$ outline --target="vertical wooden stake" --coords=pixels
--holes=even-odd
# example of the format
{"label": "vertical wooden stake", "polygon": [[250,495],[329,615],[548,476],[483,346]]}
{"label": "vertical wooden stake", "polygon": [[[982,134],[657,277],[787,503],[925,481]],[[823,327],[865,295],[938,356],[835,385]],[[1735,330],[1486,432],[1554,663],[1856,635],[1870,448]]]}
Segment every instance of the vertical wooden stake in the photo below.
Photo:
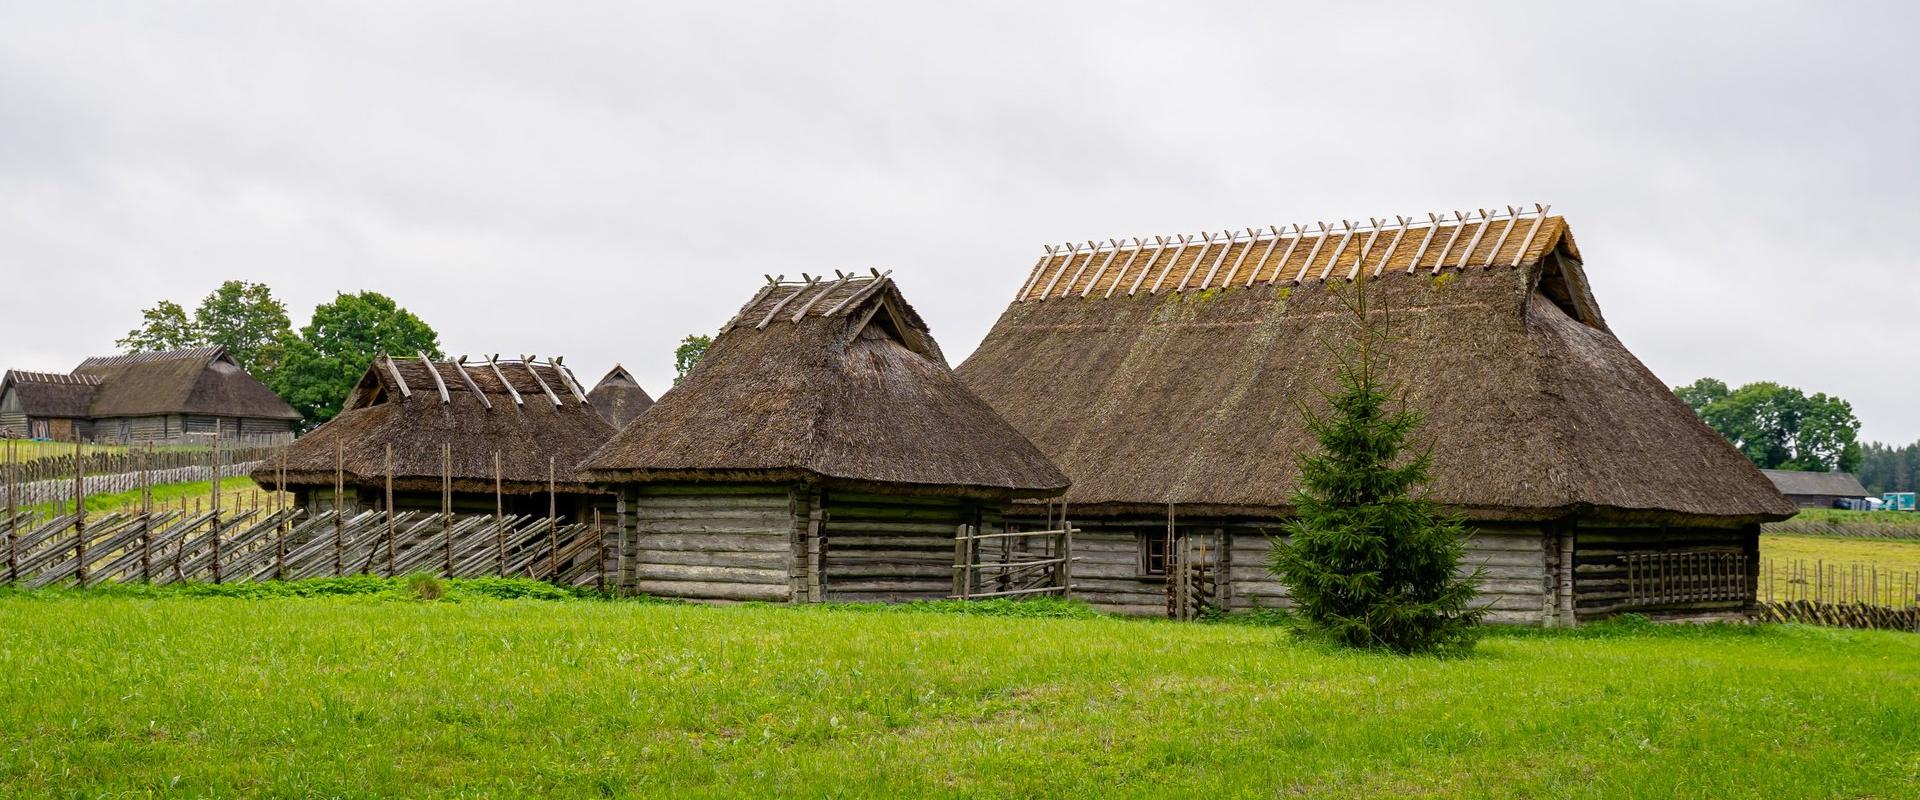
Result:
{"label": "vertical wooden stake", "polygon": [[85,528],[85,509],[84,466],[82,458],[82,444],[77,434],[74,439],[74,469],[75,481],[74,485],[75,517],[73,525],[76,535],[76,577],[78,585],[85,587],[87,576],[87,534]]}
{"label": "vertical wooden stake", "polygon": [[505,551],[506,539],[503,511],[501,460],[499,450],[494,450],[493,455],[493,463],[496,507],[495,512],[495,545],[497,565],[497,573],[499,577],[506,577],[507,568]]}
{"label": "vertical wooden stake", "polygon": [[451,476],[450,443],[443,443],[442,530],[444,564],[447,577],[453,578],[454,568],[451,526],[452,515],[451,504]]}
{"label": "vertical wooden stake", "polygon": [[141,556],[140,566],[143,583],[151,583],[151,518],[152,514],[151,493],[151,465],[152,445],[150,444],[141,452],[141,532],[140,536]]}
{"label": "vertical wooden stake", "polygon": [[9,582],[19,581],[18,548],[16,531],[19,519],[17,504],[17,484],[16,445],[12,439],[7,439],[7,522],[8,526],[7,557]]}
{"label": "vertical wooden stake", "polygon": [[212,522],[211,533],[213,582],[217,584],[223,582],[223,574],[220,512],[221,512],[220,494],[221,460],[221,440],[217,420],[211,458],[213,495],[211,499]]}
{"label": "vertical wooden stake", "polygon": [[598,577],[598,588],[604,594],[608,585],[607,575],[608,571],[606,562],[607,548],[603,530],[600,509],[596,507],[593,511],[593,528],[595,539],[598,545],[598,554],[600,567]]}
{"label": "vertical wooden stake", "polygon": [[338,577],[344,575],[344,540],[345,530],[343,512],[344,476],[344,462],[343,441],[336,441],[336,476],[333,498],[335,531],[334,542],[334,576]]}
{"label": "vertical wooden stake", "polygon": [[549,511],[548,524],[550,544],[548,567],[548,577],[551,578],[558,570],[557,503],[557,498],[555,486],[555,473],[556,457],[550,455],[549,464]]}
{"label": "vertical wooden stake", "polygon": [[1062,560],[1060,570],[1060,584],[1062,588],[1061,597],[1072,597],[1073,530],[1070,523],[1063,515],[1062,524],[1062,535],[1060,551]]}
{"label": "vertical wooden stake", "polygon": [[384,464],[385,480],[386,542],[386,577],[396,577],[395,530],[393,483],[392,446],[389,442],[385,447],[385,459]]}
{"label": "vertical wooden stake", "polygon": [[282,513],[275,527],[275,569],[274,576],[276,580],[284,580],[286,576],[285,564],[286,546],[286,538],[290,530],[292,514],[286,513],[291,499],[287,494],[285,460],[286,445],[282,445],[276,452],[276,503]]}

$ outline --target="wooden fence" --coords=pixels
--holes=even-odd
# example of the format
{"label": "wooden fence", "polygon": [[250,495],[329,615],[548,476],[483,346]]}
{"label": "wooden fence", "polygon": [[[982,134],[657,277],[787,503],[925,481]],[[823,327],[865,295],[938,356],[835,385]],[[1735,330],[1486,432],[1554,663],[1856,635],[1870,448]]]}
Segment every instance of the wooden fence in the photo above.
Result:
{"label": "wooden fence", "polygon": [[1072,588],[1073,536],[1077,531],[1068,524],[1057,530],[1004,532],[981,534],[976,526],[960,525],[955,540],[954,586],[950,599],[980,599],[1017,597],[1048,594],[1070,596]]}
{"label": "wooden fence", "polygon": [[1724,552],[1650,552],[1624,555],[1627,595],[1622,607],[1628,608],[1722,601],[1745,601],[1749,596],[1750,577],[1748,571],[1749,559],[1744,553]]}
{"label": "wooden fence", "polygon": [[1762,564],[1758,597],[1762,620],[1786,621],[1854,628],[1876,628],[1920,632],[1920,570],[1897,570],[1864,563],[1830,563],[1820,560],[1766,561]]}
{"label": "wooden fence", "polygon": [[172,510],[149,513],[107,514],[94,519],[73,513],[45,518],[24,513],[0,520],[1,582],[32,588],[70,581],[83,586],[132,581],[159,583],[198,581],[221,583],[361,575],[392,576],[423,573],[446,577],[506,576],[535,578],[565,585],[607,587],[605,534],[598,519],[591,523],[565,524],[543,517],[444,514],[431,512],[329,511],[308,515],[303,508],[195,512]]}
{"label": "wooden fence", "polygon": [[1920,514],[1906,514],[1912,521],[1831,521],[1811,519],[1793,519],[1762,525],[1762,533],[1788,535],[1826,536],[1920,540]]}
{"label": "wooden fence", "polygon": [[224,440],[202,449],[136,447],[120,452],[70,453],[24,460],[10,467],[11,480],[23,484],[53,481],[69,481],[76,476],[129,475],[148,470],[157,472],[192,469],[211,471],[216,453],[230,475],[235,474],[235,464],[273,460],[280,447],[255,445],[235,447]]}

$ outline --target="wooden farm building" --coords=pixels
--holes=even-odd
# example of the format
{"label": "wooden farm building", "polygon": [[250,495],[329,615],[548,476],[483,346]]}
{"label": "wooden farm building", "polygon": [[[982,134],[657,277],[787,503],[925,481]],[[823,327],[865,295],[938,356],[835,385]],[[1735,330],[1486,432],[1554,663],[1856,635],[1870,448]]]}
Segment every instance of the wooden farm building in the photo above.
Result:
{"label": "wooden farm building", "polygon": [[363,374],[337,416],[287,447],[283,463],[262,463],[251,476],[265,488],[277,489],[281,472],[297,503],[318,510],[333,508],[336,480],[342,485],[341,506],[348,509],[383,508],[390,475],[396,510],[441,511],[447,494],[456,513],[495,513],[497,500],[507,514],[546,516],[551,509],[568,520],[586,520],[597,506],[612,510],[612,498],[589,487],[574,469],[580,460],[608,441],[614,431],[593,408],[573,374],[558,361],[443,360],[381,356]]}
{"label": "wooden farm building", "polygon": [[588,394],[589,400],[602,417],[618,431],[653,405],[654,400],[623,366],[615,365]]}
{"label": "wooden farm building", "polygon": [[987,536],[1000,530],[1003,511],[1013,499],[1057,496],[1068,484],[1062,472],[955,377],[925,324],[887,275],[769,282],[721,331],[698,367],[583,465],[590,478],[616,488],[621,494],[628,584],[643,593],[682,598],[767,601],[886,600],[945,597],[955,590],[956,534],[962,525]]}
{"label": "wooden farm building", "polygon": [[1784,496],[1800,508],[1834,508],[1837,501],[1859,501],[1871,496],[1855,475],[1844,472],[1823,472],[1780,470],[1761,470]]}
{"label": "wooden farm building", "polygon": [[300,414],[244,369],[221,347],[199,348],[88,358],[67,375],[10,371],[0,391],[0,428],[31,438],[119,443],[171,443],[212,438],[216,434],[227,440],[289,440]]}
{"label": "wooden farm building", "polygon": [[[1744,614],[1754,602],[1759,525],[1795,511],[1758,470],[1702,422],[1615,338],[1590,291],[1579,250],[1564,219],[1535,211],[1281,229],[1054,248],[1030,272],[1015,299],[957,374],[1073,479],[1064,511],[1085,532],[1075,537],[1075,595],[1107,609],[1156,614],[1285,605],[1288,591],[1266,569],[1270,537],[1289,516],[1302,453],[1316,446],[1299,414],[1331,388],[1334,357],[1322,342],[1344,336],[1351,319],[1335,293],[1364,275],[1373,308],[1390,310],[1396,341],[1389,376],[1408,387],[1433,449],[1432,497],[1472,521],[1471,564],[1483,568],[1481,591],[1492,621],[1560,625],[1631,609],[1659,617]],[[1008,520],[1042,525],[1046,506],[1025,503]]]}

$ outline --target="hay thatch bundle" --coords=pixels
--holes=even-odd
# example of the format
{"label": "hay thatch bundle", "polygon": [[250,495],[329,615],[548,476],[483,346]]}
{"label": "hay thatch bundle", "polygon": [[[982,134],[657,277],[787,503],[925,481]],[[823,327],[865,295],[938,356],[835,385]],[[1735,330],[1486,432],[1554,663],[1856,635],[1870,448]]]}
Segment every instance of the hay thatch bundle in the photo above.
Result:
{"label": "hay thatch bundle", "polygon": [[[1042,289],[1068,266],[1064,257],[1043,262],[958,375],[1074,479],[1066,499],[1080,516],[1153,513],[1177,502],[1191,514],[1282,516],[1298,483],[1297,457],[1312,446],[1297,404],[1314,403],[1332,386],[1333,358],[1322,342],[1340,336],[1345,311],[1333,294],[1364,251],[1374,305],[1391,310],[1397,342],[1389,375],[1407,384],[1413,406],[1428,415],[1422,432],[1434,449],[1432,498],[1479,519],[1546,519],[1593,511],[1616,517],[1731,525],[1783,518],[1794,511],[1758,471],[1688,409],[1612,335],[1587,289],[1577,250],[1563,220],[1553,216],[1537,227],[1529,219],[1438,226],[1419,264],[1412,262],[1427,231],[1413,228],[1388,259],[1384,239],[1335,260],[1332,241],[1259,241],[1229,286],[1224,266],[1207,286],[1205,262],[1183,292],[1170,291],[1191,261],[1147,250],[1123,276],[1116,264],[1085,298]],[[1167,262],[1176,266],[1158,294],[1146,293]],[[1135,296],[1126,292],[1148,261],[1157,260]],[[1456,241],[1442,269],[1434,273],[1444,242]]]}
{"label": "hay thatch bundle", "polygon": [[653,405],[654,400],[623,366],[615,365],[588,394],[588,399],[605,420],[617,430],[623,428]]}
{"label": "hay thatch bundle", "polygon": [[832,486],[990,497],[1055,495],[1068,484],[1057,468],[955,378],[925,324],[886,276],[876,276],[800,285],[768,285],[719,335],[691,373],[583,465],[594,479],[612,482],[668,480],[747,481],[808,481]]}

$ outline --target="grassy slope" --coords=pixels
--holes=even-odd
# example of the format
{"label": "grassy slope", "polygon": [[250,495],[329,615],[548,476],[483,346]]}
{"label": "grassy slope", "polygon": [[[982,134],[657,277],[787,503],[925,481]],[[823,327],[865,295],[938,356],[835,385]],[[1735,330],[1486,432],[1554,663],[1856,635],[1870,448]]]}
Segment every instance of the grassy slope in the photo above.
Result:
{"label": "grassy slope", "polygon": [[1501,634],[1468,659],[1434,660],[1323,652],[1271,628],[1094,619],[1016,619],[833,610],[540,601],[429,603],[356,599],[153,599],[0,594],[0,794],[671,796],[1275,796],[1912,796],[1920,765],[1920,636],[1797,628],[1632,631],[1596,636]]}

